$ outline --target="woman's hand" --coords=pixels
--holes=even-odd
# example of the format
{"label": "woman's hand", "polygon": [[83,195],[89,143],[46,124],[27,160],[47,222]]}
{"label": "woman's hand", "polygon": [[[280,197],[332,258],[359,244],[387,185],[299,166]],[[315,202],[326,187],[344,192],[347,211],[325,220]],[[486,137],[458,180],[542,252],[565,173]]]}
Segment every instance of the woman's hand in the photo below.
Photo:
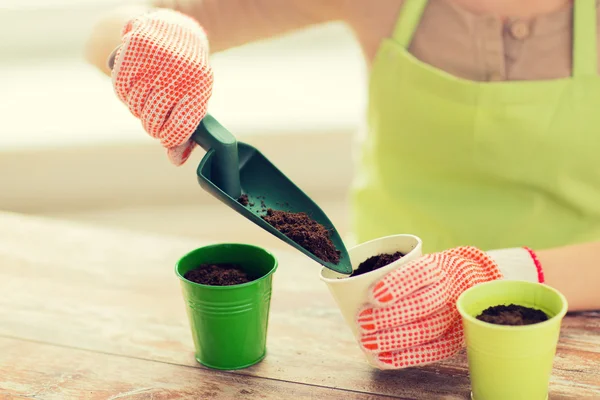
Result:
{"label": "woman's hand", "polygon": [[212,94],[213,72],[208,62],[209,47],[205,32],[194,19],[172,10],[160,9],[130,20],[124,27],[121,36],[121,46],[115,51],[112,72],[113,85],[117,95],[129,108],[133,115],[140,119],[147,133],[160,141],[167,150],[169,158],[175,165],[181,165],[187,160],[196,144],[190,138],[207,111],[207,103]]}
{"label": "woman's hand", "polygon": [[388,274],[372,286],[368,305],[357,314],[357,323],[361,332],[360,343],[365,351],[377,353],[381,369],[395,369],[427,364],[445,359],[457,353],[463,346],[463,330],[460,316],[455,305],[456,301],[462,292],[477,284],[504,277],[497,264],[487,253],[472,247],[462,247],[426,256],[402,266]]}

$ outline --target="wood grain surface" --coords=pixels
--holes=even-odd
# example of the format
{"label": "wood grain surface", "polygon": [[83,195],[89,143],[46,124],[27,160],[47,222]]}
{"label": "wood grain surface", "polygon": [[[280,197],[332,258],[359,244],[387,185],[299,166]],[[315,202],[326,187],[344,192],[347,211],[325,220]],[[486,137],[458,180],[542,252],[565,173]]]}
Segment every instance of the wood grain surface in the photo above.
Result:
{"label": "wood grain surface", "polygon": [[[156,399],[203,398],[327,399],[336,398],[468,399],[470,390],[465,354],[431,366],[395,371],[378,371],[368,365],[323,283],[318,278],[319,266],[300,254],[290,251],[275,251],[281,265],[275,275],[266,359],[256,366],[236,372],[218,372],[201,367],[193,357],[193,346],[178,281],[172,268],[182,254],[207,243],[183,238],[158,236],[78,225],[61,221],[0,213],[0,372],[0,399],[17,396],[54,399],[152,398]],[[551,383],[551,399],[600,398],[600,313],[584,313],[565,317]]]}

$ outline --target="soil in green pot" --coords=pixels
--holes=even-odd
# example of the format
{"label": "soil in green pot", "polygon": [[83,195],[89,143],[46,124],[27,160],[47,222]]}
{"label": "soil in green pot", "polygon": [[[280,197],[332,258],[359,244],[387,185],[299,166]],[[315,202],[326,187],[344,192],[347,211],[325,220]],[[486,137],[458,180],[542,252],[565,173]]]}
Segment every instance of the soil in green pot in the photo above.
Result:
{"label": "soil in green pot", "polygon": [[196,268],[185,273],[184,278],[193,282],[206,285],[215,286],[228,286],[241,284],[249,282],[255,279],[250,276],[237,264],[231,264],[223,263],[221,264],[203,264]]}
{"label": "soil in green pot", "polygon": [[513,304],[508,305],[499,305],[487,308],[478,316],[476,318],[482,321],[499,325],[508,325],[515,326],[536,324],[548,320],[548,316],[543,311],[536,309]]}

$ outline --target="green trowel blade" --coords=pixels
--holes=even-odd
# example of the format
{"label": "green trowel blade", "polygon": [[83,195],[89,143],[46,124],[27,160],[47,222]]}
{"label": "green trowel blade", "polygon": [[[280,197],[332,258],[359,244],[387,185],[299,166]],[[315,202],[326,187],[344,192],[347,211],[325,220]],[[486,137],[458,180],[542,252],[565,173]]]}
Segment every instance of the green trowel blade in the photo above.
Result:
{"label": "green trowel blade", "polygon": [[[241,142],[237,142],[239,162],[239,177],[242,193],[248,195],[251,205],[245,206],[239,203],[237,198],[232,198],[217,185],[213,175],[214,149],[208,150],[197,169],[197,175],[198,181],[202,188],[234,210],[265,230],[277,237],[323,266],[343,274],[350,274],[352,270],[350,259],[341,237],[329,219],[317,204],[313,201],[264,156],[256,148]],[[321,224],[331,232],[331,239],[336,247],[340,252],[340,260],[338,264],[323,261],[293,241],[262,219],[266,212],[267,208],[291,212],[305,212],[314,220]]]}

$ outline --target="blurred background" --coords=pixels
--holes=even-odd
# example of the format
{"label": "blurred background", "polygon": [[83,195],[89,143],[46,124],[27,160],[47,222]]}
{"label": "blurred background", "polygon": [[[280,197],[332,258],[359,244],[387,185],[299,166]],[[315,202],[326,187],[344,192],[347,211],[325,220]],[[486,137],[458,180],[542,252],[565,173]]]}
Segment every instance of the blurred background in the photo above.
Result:
{"label": "blurred background", "polygon": [[[280,244],[203,192],[196,183],[195,169],[204,152],[199,148],[185,167],[177,168],[169,163],[163,150],[143,130],[140,123],[114,95],[110,80],[84,61],[83,48],[93,25],[102,15],[117,7],[140,2],[123,0],[0,0],[0,210],[40,215],[116,227],[218,240],[241,240],[263,244]],[[209,111],[243,141],[255,145],[322,206],[342,233],[348,231],[347,192],[352,174],[352,142],[363,118],[366,84],[362,55],[349,30],[340,23],[314,27],[282,37],[237,48],[214,56],[215,85]]]}

